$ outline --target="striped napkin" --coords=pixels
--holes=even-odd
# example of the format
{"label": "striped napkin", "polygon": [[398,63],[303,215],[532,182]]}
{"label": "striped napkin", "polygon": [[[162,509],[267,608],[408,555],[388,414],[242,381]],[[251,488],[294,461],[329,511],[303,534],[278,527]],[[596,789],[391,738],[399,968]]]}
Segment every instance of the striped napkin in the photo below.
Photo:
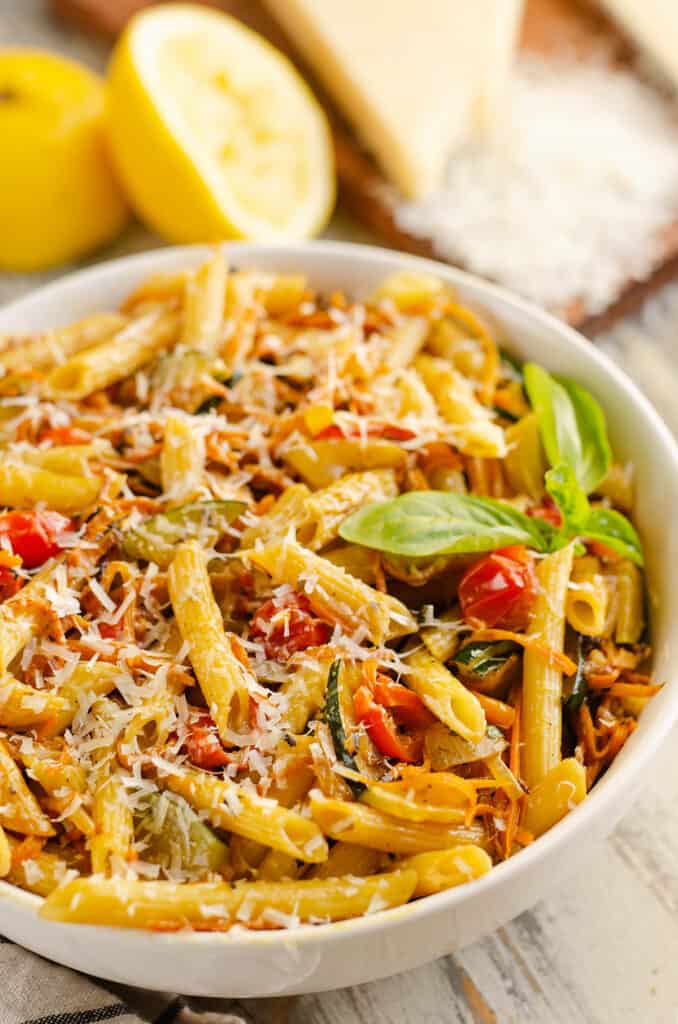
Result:
{"label": "striped napkin", "polygon": [[179,996],[110,985],[51,963],[17,946],[0,936],[0,1024],[96,1024],[107,1021],[115,1021],[119,1024],[220,1024],[247,1024],[243,1017],[226,1012],[214,1012],[215,1001],[210,1000],[210,1011],[200,1009],[200,1000],[187,1001]]}

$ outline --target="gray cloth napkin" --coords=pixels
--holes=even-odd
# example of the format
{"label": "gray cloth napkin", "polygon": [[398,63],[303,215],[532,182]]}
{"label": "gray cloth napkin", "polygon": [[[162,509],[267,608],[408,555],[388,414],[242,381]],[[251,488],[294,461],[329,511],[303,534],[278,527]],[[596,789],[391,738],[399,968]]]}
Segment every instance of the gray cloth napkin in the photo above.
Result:
{"label": "gray cloth napkin", "polygon": [[202,1010],[198,999],[189,1003],[181,997],[166,993],[157,993],[107,984],[54,964],[13,944],[0,936],[0,1024],[98,1024],[109,1020],[121,1024],[247,1024],[242,1017],[231,1013]]}

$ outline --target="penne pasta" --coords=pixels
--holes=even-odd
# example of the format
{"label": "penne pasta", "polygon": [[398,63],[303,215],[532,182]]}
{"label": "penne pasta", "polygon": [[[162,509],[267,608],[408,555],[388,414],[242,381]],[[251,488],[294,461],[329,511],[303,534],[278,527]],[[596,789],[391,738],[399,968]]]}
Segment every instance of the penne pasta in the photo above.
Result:
{"label": "penne pasta", "polygon": [[570,626],[579,633],[588,636],[601,636],[605,632],[608,610],[608,591],[598,558],[590,556],[583,556],[574,559],[570,581],[566,598],[566,617]]}
{"label": "penne pasta", "polygon": [[125,327],[127,320],[125,316],[114,313],[96,313],[64,327],[54,329],[26,339],[12,339],[15,344],[0,353],[0,365],[6,373],[14,372],[26,367],[32,371],[48,369],[61,363],[69,357],[105,341]]}
{"label": "penne pasta", "polygon": [[430,355],[420,355],[413,364],[436,402],[440,415],[454,427],[455,443],[464,454],[483,457],[502,458],[506,455],[506,444],[502,428],[491,422],[487,409],[478,402],[469,381],[444,360]]}
{"label": "penne pasta", "polygon": [[354,844],[389,853],[407,855],[433,850],[445,849],[462,844],[483,844],[485,840],[484,829],[480,826],[449,825],[424,822],[403,821],[364,804],[326,798],[314,790],[311,794],[310,806],[313,819],[325,835],[348,844]]}
{"label": "penne pasta", "polygon": [[213,825],[290,855],[305,862],[316,863],[324,861],[327,856],[327,845],[318,827],[310,820],[277,804],[274,800],[261,797],[232,782],[194,771],[167,773],[161,780],[162,784],[184,798],[197,810],[204,813]]}
{"label": "penne pasta", "polygon": [[101,769],[99,780],[92,799],[92,818],[94,827],[89,839],[89,847],[93,874],[125,876],[127,872],[129,863],[133,856],[134,828],[132,813],[124,794],[124,785],[121,776],[110,770],[110,765]]}
{"label": "penne pasta", "polygon": [[487,852],[479,846],[467,845],[444,850],[427,852],[404,858],[398,862],[400,868],[416,871],[417,881],[414,892],[415,897],[428,896],[476,879],[487,873],[492,868],[492,861]]}
{"label": "penne pasta", "polygon": [[639,641],[645,627],[644,614],[644,598],[641,574],[638,569],[631,561],[624,559],[614,567],[614,574],[616,578],[616,587],[617,603],[616,608],[615,639],[618,644],[634,644]]}
{"label": "penne pasta", "polygon": [[179,885],[169,882],[110,881],[98,878],[76,879],[54,891],[41,907],[40,915],[48,920],[142,928],[153,928],[161,923],[179,928],[189,925],[199,925],[216,931],[236,922],[245,922],[251,927],[281,927],[291,918],[301,921],[340,920],[366,913],[372,904],[383,908],[400,905],[410,899],[418,878],[414,871],[394,871],[384,874],[361,878],[244,883],[234,886],[222,883],[198,883]]}
{"label": "penne pasta", "polygon": [[555,765],[530,792],[524,804],[523,826],[537,838],[552,827],[586,797],[586,769],[574,758],[567,758]]}
{"label": "penne pasta", "polygon": [[484,712],[476,696],[427,650],[419,649],[410,654],[407,659],[407,681],[412,690],[419,695],[428,709],[451,730],[466,739],[472,741],[478,741],[484,736],[486,723]]}
{"label": "penne pasta", "polygon": [[206,352],[217,352],[222,338],[227,276],[227,268],[223,248],[217,247],[209,260],[193,274],[186,277],[185,285],[184,317],[180,340],[182,344],[191,349]]}
{"label": "penne pasta", "polygon": [[290,468],[300,475],[307,485],[316,490],[331,485],[347,473],[379,469],[391,469],[396,472],[404,470],[407,460],[406,452],[397,444],[389,440],[369,439],[321,440],[310,441],[302,447],[285,449],[283,457]]}
{"label": "penne pasta", "polygon": [[196,543],[192,542],[179,546],[168,572],[168,585],[174,613],[198,681],[222,737],[228,743],[232,729],[238,729],[248,715],[250,674],[235,653],[232,638],[225,633],[222,618],[212,592],[205,555]]}
{"label": "penne pasta", "polygon": [[[533,647],[528,647],[525,652],[523,670],[523,740],[522,763],[523,776],[529,788],[537,785],[560,761],[562,726],[561,704],[562,692],[562,670]],[[563,650],[565,623],[565,608],[573,560],[573,546],[569,545],[554,554],[546,556],[539,564],[536,571],[540,587],[528,629],[528,635],[557,652]]]}
{"label": "penne pasta", "polygon": [[275,584],[295,584],[304,581],[304,591],[312,605],[322,614],[330,619],[346,623],[351,628],[362,624],[372,642],[377,643],[416,631],[416,624],[411,614],[403,604],[391,596],[378,593],[362,582],[350,576],[342,569],[290,539],[249,552],[249,558],[258,567],[269,573]]}
{"label": "penne pasta", "polygon": [[160,458],[161,481],[164,494],[170,508],[180,506],[196,500],[201,494],[204,485],[205,463],[205,444],[203,434],[192,425],[190,419],[172,413],[166,419],[162,452]]}
{"label": "penne pasta", "polygon": [[29,836],[49,837],[55,834],[55,830],[30,789],[17,765],[5,740],[0,738],[0,826],[13,832]]}
{"label": "penne pasta", "polygon": [[336,482],[311,494],[304,502],[305,518],[297,532],[300,542],[313,551],[318,551],[337,538],[342,520],[367,503],[386,500],[397,496],[398,490],[394,472],[390,468],[346,475]]}
{"label": "penne pasta", "polygon": [[81,352],[50,372],[45,380],[45,393],[48,398],[76,400],[84,398],[129,376],[146,364],[171,344],[176,336],[178,322],[175,315],[168,312],[154,311],[132,321],[109,340]]}
{"label": "penne pasta", "polygon": [[101,489],[101,482],[97,477],[68,475],[26,463],[6,460],[0,463],[0,504],[17,508],[30,508],[42,502],[55,511],[67,514],[80,513],[90,508],[97,499]]}

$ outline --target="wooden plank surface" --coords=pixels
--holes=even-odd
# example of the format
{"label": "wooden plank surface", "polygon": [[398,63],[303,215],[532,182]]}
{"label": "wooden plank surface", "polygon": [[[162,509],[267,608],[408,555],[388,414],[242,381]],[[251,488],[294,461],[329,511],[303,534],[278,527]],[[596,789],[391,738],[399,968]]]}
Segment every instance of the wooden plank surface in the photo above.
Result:
{"label": "wooden plank surface", "polygon": [[[436,255],[430,240],[411,235],[397,226],[386,198],[385,178],[333,108],[329,98],[295,51],[293,41],[287,38],[259,0],[200,0],[227,12],[264,35],[295,60],[311,82],[329,114],[332,122],[341,195],[345,207],[386,245],[428,257]],[[612,63],[627,64],[635,57],[633,49],[606,15],[590,0],[527,0],[520,43],[523,50],[543,55],[566,52],[586,57],[604,50]],[[576,296],[562,309],[556,311],[566,320],[590,336],[602,333],[621,318],[638,309],[647,297],[678,274],[678,224],[667,224],[662,234],[663,259],[645,280],[628,282],[604,311],[593,316]],[[60,16],[88,30],[111,36],[118,34],[132,14],[158,0],[49,0],[52,8]]]}
{"label": "wooden plank surface", "polygon": [[[193,1008],[238,1013],[250,1024],[678,1024],[678,730],[648,775],[647,789],[639,805],[631,809],[610,839],[598,849],[586,868],[562,885],[556,885],[547,899],[499,931],[457,955],[390,979],[336,992],[281,1000],[256,1000],[234,1003],[192,1002]],[[672,288],[647,307],[643,325],[627,323],[603,340],[606,349],[631,369],[678,430],[675,395],[678,384],[674,339],[678,339],[678,289]],[[103,67],[106,49],[87,37],[68,31],[45,16],[45,0],[0,0],[0,45],[41,45],[79,57],[96,67]],[[57,274],[37,276],[0,275],[0,303],[11,300]],[[131,229],[106,255],[115,255],[159,244],[139,227]],[[341,212],[331,224],[328,236],[371,240]]]}

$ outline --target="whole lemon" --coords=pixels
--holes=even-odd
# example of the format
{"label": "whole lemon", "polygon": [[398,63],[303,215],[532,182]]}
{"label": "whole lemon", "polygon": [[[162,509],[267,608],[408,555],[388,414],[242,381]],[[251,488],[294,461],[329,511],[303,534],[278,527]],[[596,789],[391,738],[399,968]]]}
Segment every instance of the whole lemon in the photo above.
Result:
{"label": "whole lemon", "polygon": [[102,81],[85,67],[46,52],[16,49],[0,51],[0,269],[15,271],[27,271],[47,268],[76,258],[115,237],[127,219],[127,206],[107,159],[102,128],[104,93]]}

